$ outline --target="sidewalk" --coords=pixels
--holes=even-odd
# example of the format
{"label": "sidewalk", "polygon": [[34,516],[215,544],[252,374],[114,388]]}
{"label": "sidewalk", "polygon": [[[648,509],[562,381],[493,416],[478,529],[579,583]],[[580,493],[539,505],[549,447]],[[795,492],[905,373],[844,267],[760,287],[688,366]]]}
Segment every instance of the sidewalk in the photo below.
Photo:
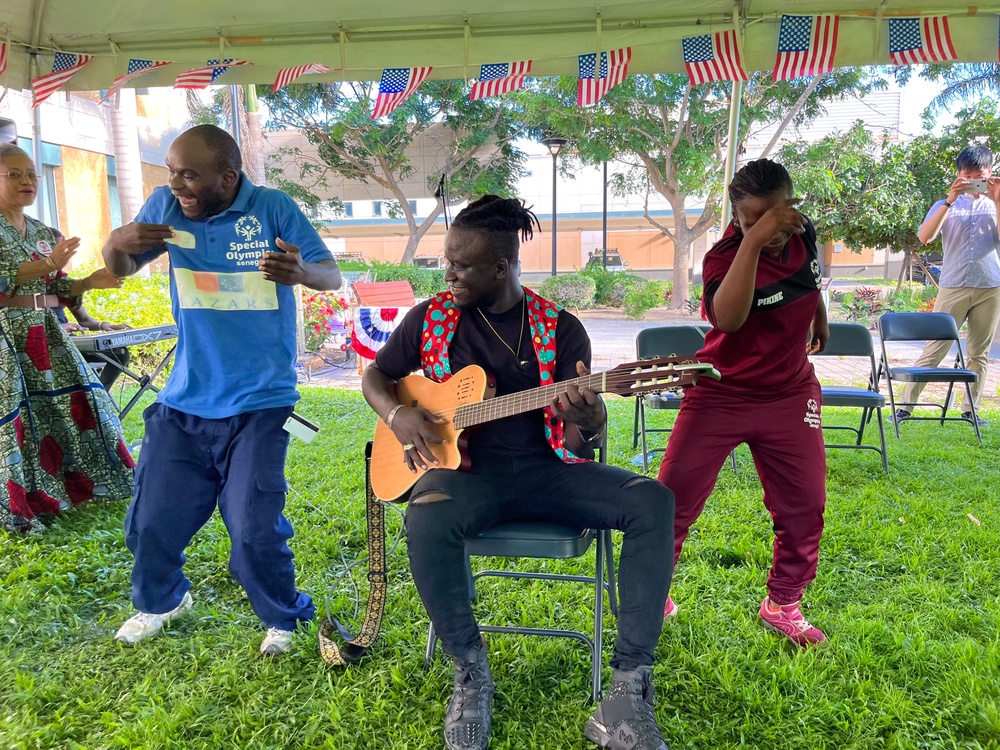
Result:
{"label": "sidewalk", "polygon": [[[654,326],[689,325],[701,323],[700,317],[662,308],[648,312],[643,320],[628,320],[621,310],[608,308],[580,311],[579,316],[591,338],[593,350],[593,367],[595,371],[605,370],[635,359],[635,339],[641,329]],[[819,379],[826,384],[853,385],[863,386],[868,378],[868,363],[860,358],[817,357],[813,360]],[[342,369],[313,372],[308,384],[353,389],[360,389],[360,379],[356,360],[352,360],[351,366]],[[995,403],[998,399],[997,391],[1000,380],[1000,344],[994,343],[990,353],[990,366],[983,394],[984,400]],[[918,357],[922,347],[916,344],[892,343],[889,348],[890,362],[912,362]],[[877,333],[873,331],[876,360],[880,355],[880,345]]]}

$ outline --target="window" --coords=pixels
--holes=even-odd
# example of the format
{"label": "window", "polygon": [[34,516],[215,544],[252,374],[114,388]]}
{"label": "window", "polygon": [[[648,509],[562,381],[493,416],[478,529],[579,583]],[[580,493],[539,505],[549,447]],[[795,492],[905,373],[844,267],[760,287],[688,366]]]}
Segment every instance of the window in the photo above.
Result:
{"label": "window", "polygon": [[835,243],[834,245],[833,252],[836,253],[842,253],[843,251],[843,244],[841,243]]}
{"label": "window", "polygon": [[353,202],[345,202],[344,205],[343,214],[345,218],[353,218]]}
{"label": "window", "polygon": [[381,217],[383,214],[383,205],[381,201],[373,201],[372,206],[372,213],[373,217]]}
{"label": "window", "polygon": [[417,200],[408,200],[409,209],[414,216],[417,214]]}
{"label": "window", "polygon": [[122,221],[120,199],[116,176],[108,176],[108,183],[109,205],[110,211],[111,225],[114,230],[122,226]]}
{"label": "window", "polygon": [[43,198],[45,204],[39,207],[40,214],[39,219],[51,227],[59,228],[59,223],[58,206],[56,193],[55,166],[47,164],[43,167],[41,178],[44,183]]}

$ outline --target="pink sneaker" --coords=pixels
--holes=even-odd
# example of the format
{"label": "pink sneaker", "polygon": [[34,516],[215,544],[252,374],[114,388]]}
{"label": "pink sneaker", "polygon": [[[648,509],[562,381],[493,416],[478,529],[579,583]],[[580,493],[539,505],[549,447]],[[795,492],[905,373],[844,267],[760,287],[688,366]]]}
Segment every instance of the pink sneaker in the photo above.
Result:
{"label": "pink sneaker", "polygon": [[795,643],[804,647],[824,642],[826,638],[825,634],[806,620],[799,610],[799,602],[785,605],[776,605],[772,603],[769,597],[765,597],[761,605],[759,613],[767,627],[781,633]]}
{"label": "pink sneaker", "polygon": [[668,595],[665,605],[664,610],[663,616],[665,620],[676,616],[678,612],[678,606],[673,602],[671,597]]}

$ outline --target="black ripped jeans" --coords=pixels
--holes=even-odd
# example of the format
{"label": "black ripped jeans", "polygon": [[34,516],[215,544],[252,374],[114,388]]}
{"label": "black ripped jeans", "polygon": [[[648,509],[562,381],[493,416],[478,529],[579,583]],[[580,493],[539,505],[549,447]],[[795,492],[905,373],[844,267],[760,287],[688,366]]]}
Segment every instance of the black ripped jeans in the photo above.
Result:
{"label": "black ripped jeans", "polygon": [[543,521],[596,529],[611,528],[625,533],[618,569],[620,602],[617,639],[612,666],[623,670],[653,664],[653,653],[662,628],[663,610],[672,576],[673,494],[657,481],[599,463],[565,464],[552,453],[540,456],[475,460],[471,471],[433,470],[420,479],[413,489],[406,516],[408,551],[414,582],[447,654],[462,655],[479,642],[479,631],[470,602],[463,540],[498,524],[511,521]]}

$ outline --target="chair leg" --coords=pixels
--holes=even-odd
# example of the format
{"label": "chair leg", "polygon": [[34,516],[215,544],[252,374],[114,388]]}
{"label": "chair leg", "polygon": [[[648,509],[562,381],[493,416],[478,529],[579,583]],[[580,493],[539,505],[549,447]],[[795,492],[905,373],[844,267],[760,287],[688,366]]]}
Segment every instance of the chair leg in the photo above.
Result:
{"label": "chair leg", "polygon": [[610,530],[605,530],[599,533],[605,534],[604,548],[605,552],[606,578],[610,609],[613,615],[617,618],[618,614],[618,604],[616,571],[614,557],[612,536]]}
{"label": "chair leg", "polygon": [[646,435],[645,414],[645,408],[642,396],[639,396],[638,406],[639,410],[639,426],[641,439],[642,461],[643,472],[648,471],[647,439]]}
{"label": "chair leg", "polygon": [[875,410],[877,413],[878,426],[881,449],[881,453],[884,471],[887,475],[889,473],[889,469],[887,457],[887,451],[885,439],[881,407]]}
{"label": "chair leg", "polygon": [[942,413],[940,423],[943,426],[948,409],[952,402],[952,398],[954,386],[954,382],[949,382],[947,391],[942,408]]}
{"label": "chair leg", "polygon": [[602,647],[603,625],[603,612],[605,577],[604,565],[605,532],[600,529],[597,533],[596,554],[594,620],[594,626],[592,652],[592,702],[596,702],[600,699],[602,675]]}
{"label": "chair leg", "polygon": [[732,470],[734,474],[738,474],[737,460],[735,452],[735,447],[730,453],[730,457],[732,466]]}
{"label": "chair leg", "polygon": [[982,443],[977,412],[972,395],[971,384],[965,383],[966,393],[970,409],[972,424],[978,441],[980,445]]}
{"label": "chair leg", "polygon": [[636,399],[634,413],[633,442],[633,450],[638,446],[639,436],[639,426],[640,404],[641,396],[637,396]]}
{"label": "chair leg", "polygon": [[890,412],[897,440],[900,440],[899,422],[896,418],[896,414],[897,410],[895,404],[892,382],[887,370],[887,388],[890,405]]}
{"label": "chair leg", "polygon": [[864,430],[871,410],[867,407],[864,407],[862,413],[860,425],[859,429],[857,431],[857,436],[856,445],[861,445],[862,443]]}
{"label": "chair leg", "polygon": [[437,642],[437,638],[433,623],[431,623],[429,627],[425,652],[424,666],[427,670],[432,666],[435,656]]}

